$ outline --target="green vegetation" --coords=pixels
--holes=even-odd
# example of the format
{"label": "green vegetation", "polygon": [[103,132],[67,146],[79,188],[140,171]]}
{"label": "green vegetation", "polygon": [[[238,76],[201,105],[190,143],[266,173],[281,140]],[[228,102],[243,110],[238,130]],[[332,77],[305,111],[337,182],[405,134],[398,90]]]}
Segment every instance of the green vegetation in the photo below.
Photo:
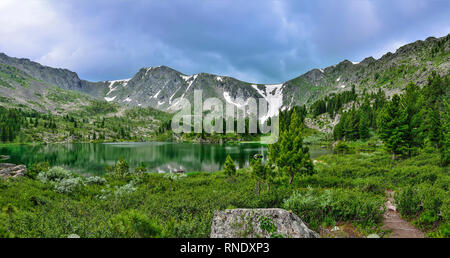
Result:
{"label": "green vegetation", "polygon": [[232,177],[236,175],[236,168],[234,162],[231,157],[232,156],[228,155],[225,162],[224,168],[224,172],[227,176]]}
{"label": "green vegetation", "polygon": [[354,105],[349,111],[343,112],[339,123],[334,129],[334,138],[338,140],[341,139],[349,140],[368,139],[370,136],[370,130],[376,131],[388,150],[392,153],[394,159],[400,156],[412,156],[421,148],[428,146],[438,149],[442,152],[442,162],[447,164],[448,140],[448,106],[450,78],[449,76],[443,78],[433,72],[428,80],[428,84],[421,89],[411,82],[406,86],[404,94],[393,96],[391,101],[387,101],[381,91],[373,95],[366,94],[360,104],[354,103]]}
{"label": "green vegetation", "polygon": [[14,89],[14,87],[10,84],[12,83],[16,83],[23,87],[27,87],[29,86],[29,82],[31,78],[15,67],[3,64],[0,64],[0,86],[6,87],[9,88]]}
{"label": "green vegetation", "polygon": [[117,112],[119,108],[117,105],[108,103],[104,101],[92,101],[90,105],[83,107],[85,111],[74,111],[64,115],[59,115],[39,112],[25,108],[10,108],[0,107],[0,143],[61,142],[91,142],[118,141],[122,140],[133,141],[140,141],[154,139],[155,133],[165,121],[170,121],[170,116],[166,113],[150,108],[139,108],[127,109],[122,116],[111,116]]}
{"label": "green vegetation", "polygon": [[[112,166],[106,166],[106,175],[85,177],[49,163],[34,164],[28,168],[27,177],[0,179],[0,237],[66,237],[72,233],[85,237],[208,237],[214,211],[229,208],[285,208],[297,214],[314,230],[329,228],[342,223],[350,223],[364,235],[383,232],[382,219],[387,190],[393,190],[396,205],[400,214],[431,237],[450,237],[450,176],[448,168],[450,157],[449,77],[432,73],[423,89],[407,80],[417,79],[429,70],[428,64],[415,64],[406,58],[390,67],[380,64],[375,68],[358,68],[358,80],[349,82],[368,84],[357,87],[364,90],[360,96],[353,85],[351,90],[326,96],[309,106],[295,107],[280,114],[280,140],[269,148],[269,159],[264,163],[262,157],[255,157],[248,168],[237,170],[232,159],[228,155],[223,171],[213,173],[161,174],[149,171],[143,163],[132,172],[126,160],[120,159]],[[61,105],[79,103],[80,107],[67,109],[57,108],[50,113],[34,111],[22,104],[14,104],[12,98],[0,96],[0,130],[1,143],[175,140],[193,142],[235,142],[260,139],[261,134],[249,134],[247,119],[245,134],[174,134],[170,129],[170,115],[151,108],[126,108],[118,104],[89,99],[80,93],[63,90],[41,82],[45,91],[32,93],[33,99],[24,100],[36,108],[47,110],[45,98]],[[37,81],[16,68],[0,64],[0,86],[6,91],[31,87]],[[445,51],[448,36],[433,43],[429,50],[416,51],[417,59],[429,61],[433,67],[448,61],[449,53]],[[330,91],[335,85],[336,76],[328,79],[334,82],[321,88],[300,77],[289,82],[309,91],[312,95],[299,96],[299,90],[292,93],[296,100],[314,100]],[[320,134],[304,126],[305,117],[314,119],[324,114],[339,120],[331,135]],[[334,146],[334,154],[311,160],[307,143],[318,143]],[[284,237],[276,234],[277,228],[269,218],[259,218],[260,228],[273,237]],[[386,97],[383,89],[393,89],[406,84],[403,94]],[[335,66],[344,79],[347,62]],[[378,90],[369,93],[365,89]]]}
{"label": "green vegetation", "polygon": [[290,119],[288,128],[281,130],[278,142],[269,146],[270,160],[282,173],[288,174],[289,178],[289,184],[291,184],[295,175],[299,175],[312,174],[314,170],[312,161],[309,156],[309,148],[303,144],[302,131],[302,125],[300,121],[300,117],[298,116],[297,112],[293,112]]}
{"label": "green vegetation", "polygon": [[313,116],[317,116],[325,113],[329,113],[333,117],[337,112],[341,110],[344,104],[351,102],[356,100],[357,96],[354,84],[351,91],[345,91],[341,93],[336,94],[332,94],[328,96],[323,99],[317,101],[311,105],[311,112]]}
{"label": "green vegetation", "polygon": [[[447,167],[440,167],[440,155],[435,151],[424,151],[414,157],[402,160],[393,160],[381,147],[372,152],[323,156],[314,166],[315,174],[305,174],[294,177],[290,185],[288,175],[274,176],[279,180],[264,191],[255,187],[255,178],[262,180],[264,173],[258,173],[251,168],[238,170],[232,181],[225,172],[205,173],[192,173],[186,175],[133,172],[129,170],[126,161],[121,160],[103,177],[83,177],[56,167],[50,169],[44,164],[34,166],[31,171],[38,172],[36,179],[29,177],[0,180],[0,205],[3,209],[0,235],[4,237],[66,237],[70,234],[77,234],[83,237],[208,237],[214,211],[229,208],[267,208],[278,207],[292,210],[315,230],[330,227],[343,222],[354,224],[363,234],[382,232],[381,223],[386,188],[396,190],[395,201],[402,215],[410,219],[430,236],[449,237],[449,205],[448,187],[450,180]],[[273,169],[265,165],[266,173],[273,173]],[[270,232],[270,225],[263,221],[262,225]]]}

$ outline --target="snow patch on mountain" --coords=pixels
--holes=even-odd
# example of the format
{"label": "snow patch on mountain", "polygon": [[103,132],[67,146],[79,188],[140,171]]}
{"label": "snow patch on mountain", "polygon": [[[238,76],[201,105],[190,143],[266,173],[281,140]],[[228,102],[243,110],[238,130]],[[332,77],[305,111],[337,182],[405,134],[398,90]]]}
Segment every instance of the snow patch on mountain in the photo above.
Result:
{"label": "snow patch on mountain", "polygon": [[270,117],[276,116],[281,108],[283,103],[282,104],[283,96],[282,92],[283,90],[283,84],[265,85],[264,84],[265,90],[265,92],[258,87],[257,85],[253,84],[252,86],[268,103],[268,111],[266,115],[260,118],[263,122],[267,120]]}
{"label": "snow patch on mountain", "polygon": [[188,83],[188,87],[187,87],[185,92],[187,92],[192,85],[195,81],[196,80],[198,75],[193,75],[195,76],[191,76],[189,80],[191,81],[189,82]]}
{"label": "snow patch on mountain", "polygon": [[112,87],[117,83],[121,83],[123,87],[127,86],[128,83],[131,78],[129,79],[116,80],[110,81],[106,81],[109,82],[109,90],[107,94],[105,95],[109,95],[112,92],[116,90],[120,86]]}
{"label": "snow patch on mountain", "polygon": [[173,103],[172,102],[172,100],[175,95],[181,88],[181,86],[170,96],[169,100],[169,104]]}
{"label": "snow patch on mountain", "polygon": [[160,89],[155,95],[150,98],[155,98],[156,99],[161,91]]}
{"label": "snow patch on mountain", "polygon": [[226,101],[231,104],[235,105],[237,108],[241,109],[245,106],[242,104],[238,103],[234,100],[232,98],[228,92],[224,91],[223,96]]}
{"label": "snow patch on mountain", "polygon": [[112,97],[111,98],[109,97],[105,97],[104,99],[108,102],[114,101],[117,96]]}

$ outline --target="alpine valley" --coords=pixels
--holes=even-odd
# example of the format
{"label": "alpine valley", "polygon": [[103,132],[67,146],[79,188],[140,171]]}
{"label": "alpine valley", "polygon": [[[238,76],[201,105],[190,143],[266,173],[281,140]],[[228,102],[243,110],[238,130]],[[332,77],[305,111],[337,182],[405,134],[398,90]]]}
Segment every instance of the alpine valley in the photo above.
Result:
{"label": "alpine valley", "polygon": [[[358,62],[344,61],[330,67],[315,69],[288,81],[273,85],[256,84],[221,75],[203,73],[188,75],[166,66],[141,68],[131,79],[93,82],[80,79],[76,73],[65,69],[51,68],[29,60],[0,55],[0,237],[37,238],[95,237],[118,238],[268,237],[272,238],[349,237],[450,237],[450,35],[439,38],[430,38],[408,44],[377,59],[368,57]],[[204,99],[215,98],[239,107],[245,104],[239,101],[251,98],[267,100],[271,117],[279,112],[279,140],[272,144],[262,144],[259,140],[265,134],[237,133],[176,133],[171,130],[171,121],[180,106],[178,100],[184,98],[193,103],[194,90],[201,90]],[[171,248],[180,252],[214,253],[214,247],[190,240],[186,245]],[[241,243],[231,248],[247,248],[247,244]]]}

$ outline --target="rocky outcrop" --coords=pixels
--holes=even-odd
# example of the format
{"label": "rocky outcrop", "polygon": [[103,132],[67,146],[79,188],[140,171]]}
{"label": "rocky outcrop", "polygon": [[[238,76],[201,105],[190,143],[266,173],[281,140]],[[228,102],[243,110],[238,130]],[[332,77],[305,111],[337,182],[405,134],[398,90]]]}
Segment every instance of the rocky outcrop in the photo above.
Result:
{"label": "rocky outcrop", "polygon": [[305,223],[296,215],[291,212],[281,209],[231,209],[223,211],[216,211],[213,219],[210,238],[268,238],[272,237],[295,238],[316,238],[320,237],[319,234],[309,229]]}
{"label": "rocky outcrop", "polygon": [[20,177],[25,175],[26,171],[26,166],[24,165],[19,165],[8,163],[0,163],[0,177],[3,179],[11,177],[15,178],[16,177]]}

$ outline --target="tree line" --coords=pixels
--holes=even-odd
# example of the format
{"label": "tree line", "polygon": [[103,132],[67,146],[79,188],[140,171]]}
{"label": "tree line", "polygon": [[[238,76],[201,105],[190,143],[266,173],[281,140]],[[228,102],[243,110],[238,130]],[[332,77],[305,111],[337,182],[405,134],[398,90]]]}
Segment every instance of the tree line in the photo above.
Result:
{"label": "tree line", "polygon": [[432,147],[441,151],[443,164],[448,164],[449,160],[449,93],[449,87],[450,81],[449,76],[441,77],[434,71],[428,79],[426,85],[422,88],[411,82],[405,87],[403,94],[394,94],[389,101],[381,90],[375,94],[365,94],[361,103],[355,103],[351,109],[342,113],[340,121],[335,127],[333,133],[335,140],[349,140],[368,139],[372,130],[384,143],[386,147],[392,154],[394,159],[400,156],[412,156],[424,147]]}

